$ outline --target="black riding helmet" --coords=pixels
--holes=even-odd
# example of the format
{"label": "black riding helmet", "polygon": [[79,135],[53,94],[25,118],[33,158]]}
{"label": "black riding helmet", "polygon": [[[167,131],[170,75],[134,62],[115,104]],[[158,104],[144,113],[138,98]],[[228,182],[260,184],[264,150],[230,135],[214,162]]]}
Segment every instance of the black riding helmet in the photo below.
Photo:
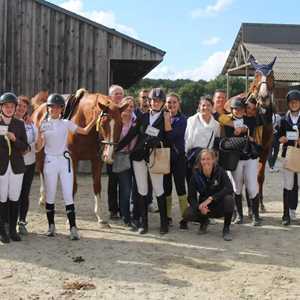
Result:
{"label": "black riding helmet", "polygon": [[242,108],[240,109],[245,108],[245,101],[243,100],[246,100],[242,97],[237,97],[233,98],[230,102],[230,108],[233,109]]}
{"label": "black riding helmet", "polygon": [[300,91],[295,89],[291,90],[287,93],[286,100],[287,98],[287,103],[288,103],[293,100],[297,100],[300,101]]}
{"label": "black riding helmet", "polygon": [[149,96],[149,98],[152,99],[158,99],[163,102],[167,101],[166,100],[166,96],[164,92],[161,88],[154,88],[150,91]]}
{"label": "black riding helmet", "polygon": [[18,104],[17,96],[13,93],[9,92],[7,92],[2,95],[1,94],[0,101],[0,105],[2,105],[6,103],[12,103],[16,105]]}
{"label": "black riding helmet", "polygon": [[47,106],[52,106],[56,105],[62,107],[62,109],[65,105],[65,101],[63,97],[59,94],[51,94],[47,99]]}

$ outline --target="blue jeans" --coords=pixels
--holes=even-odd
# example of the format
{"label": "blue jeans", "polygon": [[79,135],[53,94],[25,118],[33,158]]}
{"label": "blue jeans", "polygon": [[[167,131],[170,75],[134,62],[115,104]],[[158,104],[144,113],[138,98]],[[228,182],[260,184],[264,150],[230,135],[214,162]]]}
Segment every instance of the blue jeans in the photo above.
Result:
{"label": "blue jeans", "polygon": [[119,183],[119,192],[120,212],[122,217],[124,221],[124,223],[130,223],[131,219],[130,216],[130,199],[132,188],[132,171],[133,170],[129,169],[119,173],[114,173],[117,175]]}

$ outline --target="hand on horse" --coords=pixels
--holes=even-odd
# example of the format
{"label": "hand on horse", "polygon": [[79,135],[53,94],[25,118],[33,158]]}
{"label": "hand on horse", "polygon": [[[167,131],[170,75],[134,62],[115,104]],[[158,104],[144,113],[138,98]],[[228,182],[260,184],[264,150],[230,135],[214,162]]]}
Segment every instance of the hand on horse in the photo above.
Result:
{"label": "hand on horse", "polygon": [[284,144],[288,143],[288,140],[286,136],[283,136],[279,138],[279,142],[282,144]]}

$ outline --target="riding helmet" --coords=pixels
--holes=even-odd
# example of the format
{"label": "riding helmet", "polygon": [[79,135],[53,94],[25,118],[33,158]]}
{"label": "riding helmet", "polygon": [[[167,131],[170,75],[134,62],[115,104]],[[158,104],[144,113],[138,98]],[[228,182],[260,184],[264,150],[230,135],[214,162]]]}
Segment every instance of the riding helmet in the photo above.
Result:
{"label": "riding helmet", "polygon": [[291,90],[287,93],[287,103],[288,103],[293,100],[297,100],[300,101],[300,91],[295,89]]}
{"label": "riding helmet", "polygon": [[245,98],[237,96],[238,97],[234,97],[236,98],[231,99],[230,103],[230,107],[233,109],[240,108],[245,108]]}
{"label": "riding helmet", "polygon": [[47,106],[51,106],[55,105],[63,107],[65,106],[65,101],[63,97],[59,94],[51,94],[47,99]]}
{"label": "riding helmet", "polygon": [[154,88],[150,91],[149,96],[149,98],[152,99],[157,99],[164,102],[166,101],[166,96],[164,91],[160,88]]}
{"label": "riding helmet", "polygon": [[14,93],[8,92],[4,93],[0,98],[0,105],[7,103],[12,103],[16,105],[18,104],[17,97]]}

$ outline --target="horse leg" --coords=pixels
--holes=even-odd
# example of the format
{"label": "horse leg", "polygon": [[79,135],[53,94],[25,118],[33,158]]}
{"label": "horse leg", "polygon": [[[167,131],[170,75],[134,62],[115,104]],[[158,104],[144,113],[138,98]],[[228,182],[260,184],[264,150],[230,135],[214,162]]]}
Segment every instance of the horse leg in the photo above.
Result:
{"label": "horse leg", "polygon": [[257,180],[258,178],[259,193],[259,197],[260,209],[262,213],[266,212],[266,209],[263,202],[263,186],[265,178],[265,170],[266,160],[263,161],[259,163],[258,176]]}
{"label": "horse leg", "polygon": [[106,201],[102,201],[101,198],[101,179],[102,161],[98,159],[95,159],[91,161],[92,169],[93,182],[94,196],[94,211],[96,215],[99,224],[104,228],[110,228],[110,225],[108,224],[107,209],[106,204],[105,206]]}

